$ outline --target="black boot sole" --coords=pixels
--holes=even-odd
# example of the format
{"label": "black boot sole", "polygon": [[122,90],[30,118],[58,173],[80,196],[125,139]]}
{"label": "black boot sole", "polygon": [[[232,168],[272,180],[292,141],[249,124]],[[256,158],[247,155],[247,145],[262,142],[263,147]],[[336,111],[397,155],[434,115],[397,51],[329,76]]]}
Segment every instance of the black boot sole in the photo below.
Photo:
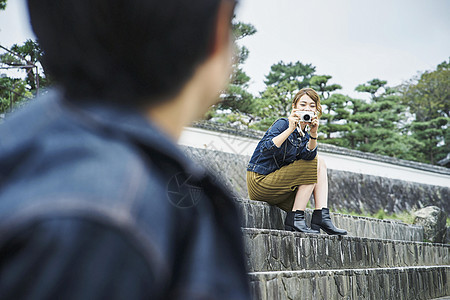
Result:
{"label": "black boot sole", "polygon": [[320,234],[320,231],[316,232],[317,231],[312,232],[306,231],[297,230],[297,229],[291,226],[287,225],[285,225],[285,230],[288,231],[292,231],[304,233],[311,234]]}
{"label": "black boot sole", "polygon": [[319,230],[320,232],[320,228],[322,230],[329,235],[347,235],[347,232],[343,233],[341,233],[333,231],[326,229],[321,226],[316,224],[312,224],[311,227],[311,229],[315,230]]}
{"label": "black boot sole", "polygon": [[285,230],[288,231],[296,231],[293,227],[286,225],[285,226]]}

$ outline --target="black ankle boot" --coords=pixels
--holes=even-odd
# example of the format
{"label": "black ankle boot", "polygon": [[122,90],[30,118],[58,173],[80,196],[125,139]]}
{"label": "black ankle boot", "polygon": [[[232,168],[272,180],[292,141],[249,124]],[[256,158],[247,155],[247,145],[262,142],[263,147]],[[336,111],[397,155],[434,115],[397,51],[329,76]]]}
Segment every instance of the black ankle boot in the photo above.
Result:
{"label": "black ankle boot", "polygon": [[313,230],[306,225],[305,216],[304,211],[298,210],[294,211],[288,212],[287,213],[285,221],[285,230],[292,231],[297,231],[305,233],[313,233],[317,234],[321,232],[318,230]]}
{"label": "black ankle boot", "polygon": [[314,210],[311,221],[311,228],[317,230],[321,229],[330,235],[346,235],[347,231],[342,229],[336,228],[332,222],[330,216],[329,209],[327,208],[323,208],[320,210]]}

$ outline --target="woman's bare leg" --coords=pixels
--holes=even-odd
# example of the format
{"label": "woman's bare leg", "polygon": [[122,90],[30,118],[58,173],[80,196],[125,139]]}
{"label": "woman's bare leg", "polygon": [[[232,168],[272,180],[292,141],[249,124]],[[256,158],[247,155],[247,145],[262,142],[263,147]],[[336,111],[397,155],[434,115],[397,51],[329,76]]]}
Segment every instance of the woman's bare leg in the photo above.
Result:
{"label": "woman's bare leg", "polygon": [[328,193],[328,186],[327,169],[326,165],[324,161],[321,157],[318,157],[318,174],[317,183],[315,186],[314,191],[314,195],[315,209],[321,209],[325,207],[326,208],[327,207]]}
{"label": "woman's bare leg", "polygon": [[324,160],[320,157],[318,157],[318,175],[316,184],[302,185],[299,186],[296,195],[293,206],[292,211],[299,210],[305,210],[308,202],[312,193],[314,192],[315,208],[320,209],[327,206],[328,190],[327,169]]}
{"label": "woman's bare leg", "polygon": [[346,235],[347,231],[336,227],[333,223],[331,219],[329,210],[327,207],[328,187],[327,170],[326,166],[323,160],[319,156],[318,161],[318,181],[314,190],[315,206],[316,209],[313,212],[311,220],[311,230],[317,230],[321,229],[330,235]]}
{"label": "woman's bare leg", "polygon": [[299,186],[296,194],[292,211],[300,210],[304,211],[312,193],[316,185],[317,184],[311,184],[307,185],[301,185]]}

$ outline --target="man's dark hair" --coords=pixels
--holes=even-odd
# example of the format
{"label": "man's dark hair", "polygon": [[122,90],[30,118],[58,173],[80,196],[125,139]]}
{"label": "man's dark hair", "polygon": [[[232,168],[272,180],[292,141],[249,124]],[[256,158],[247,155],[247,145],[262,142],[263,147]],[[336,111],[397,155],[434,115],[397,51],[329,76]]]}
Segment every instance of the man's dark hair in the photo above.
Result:
{"label": "man's dark hair", "polygon": [[125,102],[133,105],[154,104],[177,94],[192,75],[196,67],[206,59],[211,50],[216,18],[220,0],[117,0],[113,1],[103,0],[28,0],[31,23],[44,53],[44,66],[70,97],[78,99],[95,98],[102,100]]}

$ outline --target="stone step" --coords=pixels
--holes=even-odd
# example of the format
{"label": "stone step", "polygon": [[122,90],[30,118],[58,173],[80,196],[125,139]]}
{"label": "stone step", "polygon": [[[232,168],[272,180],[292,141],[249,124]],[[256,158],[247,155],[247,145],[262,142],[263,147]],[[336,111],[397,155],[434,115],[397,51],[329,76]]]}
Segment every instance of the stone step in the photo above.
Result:
{"label": "stone step", "polygon": [[253,299],[269,300],[316,299],[374,299],[378,300],[383,299],[409,300],[414,299],[429,299],[450,296],[450,266],[445,266],[407,267],[385,268],[358,269],[321,270],[270,272],[249,272]]}
{"label": "stone step", "polygon": [[332,269],[384,268],[392,267],[450,265],[450,245],[419,242],[365,238],[346,236],[330,236],[326,234],[308,234],[276,230],[248,228],[242,228],[245,244],[248,270],[252,272],[273,271],[286,271]]}
{"label": "stone step", "polygon": [[[423,242],[423,227],[390,220],[382,220],[373,218],[354,216],[336,213],[331,213],[332,220],[336,226],[347,230],[349,236],[383,239],[414,241]],[[238,203],[241,210],[243,223],[241,227],[248,228],[256,228],[284,230],[284,219],[286,213],[282,210],[265,202],[257,201],[241,198],[235,198]],[[310,224],[312,210],[307,210],[306,214],[307,224]]]}

